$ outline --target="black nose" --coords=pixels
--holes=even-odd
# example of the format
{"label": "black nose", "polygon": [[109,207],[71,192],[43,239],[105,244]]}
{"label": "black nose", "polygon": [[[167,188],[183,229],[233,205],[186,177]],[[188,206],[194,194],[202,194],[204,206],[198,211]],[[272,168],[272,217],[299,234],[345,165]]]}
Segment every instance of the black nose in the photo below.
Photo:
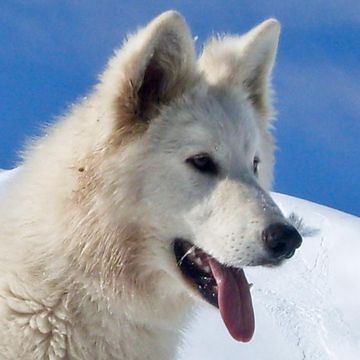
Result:
{"label": "black nose", "polygon": [[297,248],[299,248],[302,242],[302,238],[296,229],[292,226],[286,224],[280,223],[276,223],[268,226],[263,232],[263,239],[266,247],[269,252],[274,259],[289,258],[293,256]]}

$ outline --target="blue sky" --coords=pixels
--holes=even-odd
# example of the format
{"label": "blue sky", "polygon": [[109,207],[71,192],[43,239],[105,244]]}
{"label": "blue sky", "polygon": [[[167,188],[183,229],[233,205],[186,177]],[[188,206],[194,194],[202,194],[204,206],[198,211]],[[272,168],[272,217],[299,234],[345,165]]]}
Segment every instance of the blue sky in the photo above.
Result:
{"label": "blue sky", "polygon": [[50,122],[78,98],[85,95],[96,82],[97,75],[102,69],[115,48],[121,44],[125,35],[163,11],[169,9],[178,9],[186,18],[194,35],[198,36],[198,48],[209,35],[219,32],[242,33],[268,17],[276,17],[282,24],[282,34],[274,78],[278,116],[275,133],[279,148],[277,155],[275,190],[301,197],[349,212],[360,216],[359,186],[360,182],[360,6],[359,0],[267,1],[246,0],[212,1],[144,1],[106,0],[102,1],[78,0],[67,1],[39,0],[25,1],[1,0],[0,8],[0,168],[10,168],[16,165],[17,154],[26,140],[32,136],[40,134],[43,124]]}

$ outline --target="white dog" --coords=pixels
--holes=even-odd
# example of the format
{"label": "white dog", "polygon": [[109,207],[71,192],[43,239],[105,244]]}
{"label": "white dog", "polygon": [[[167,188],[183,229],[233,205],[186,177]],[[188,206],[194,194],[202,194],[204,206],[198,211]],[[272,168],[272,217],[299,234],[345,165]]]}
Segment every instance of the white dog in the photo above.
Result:
{"label": "white dog", "polygon": [[110,61],[98,84],[90,95],[78,104],[27,151],[19,176],[0,206],[0,359],[98,359],[157,360],[174,359],[181,329],[191,316],[191,308],[198,298],[219,308],[226,327],[235,340],[249,341],[254,332],[254,318],[249,287],[242,268],[246,266],[277,264],[292,255],[301,242],[301,236],[287,221],[268,195],[273,165],[273,141],[270,133],[272,113],[269,95],[270,77],[278,43],[279,25],[276,20],[267,20],[243,36],[227,36],[210,40],[197,61],[191,34],[182,17],[172,10],[161,15],[129,39]]}

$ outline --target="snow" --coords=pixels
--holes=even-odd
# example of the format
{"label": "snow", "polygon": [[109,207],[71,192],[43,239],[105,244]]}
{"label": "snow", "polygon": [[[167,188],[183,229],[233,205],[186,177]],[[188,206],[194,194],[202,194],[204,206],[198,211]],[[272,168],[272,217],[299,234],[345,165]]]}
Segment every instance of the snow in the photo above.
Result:
{"label": "snow", "polygon": [[0,169],[0,196],[4,195],[3,194],[6,190],[7,186],[15,177],[15,175],[19,170],[17,167],[16,169],[10,170],[4,170]]}
{"label": "snow", "polygon": [[[244,344],[234,341],[227,332],[217,311],[206,304],[199,310],[193,323],[186,332],[184,343],[177,359],[186,360],[205,359],[209,360],[222,359],[287,360],[358,360],[360,356],[360,240],[360,218],[332,209],[303,200],[280,194],[272,194],[275,200],[287,215],[294,213],[302,219],[306,227],[314,229],[313,236],[305,237],[302,246],[291,260],[278,268],[249,268],[245,269],[249,282],[253,283],[252,294],[256,317],[256,331],[253,339],[250,343]],[[6,190],[8,184],[16,178],[17,170],[0,172],[0,197]]]}

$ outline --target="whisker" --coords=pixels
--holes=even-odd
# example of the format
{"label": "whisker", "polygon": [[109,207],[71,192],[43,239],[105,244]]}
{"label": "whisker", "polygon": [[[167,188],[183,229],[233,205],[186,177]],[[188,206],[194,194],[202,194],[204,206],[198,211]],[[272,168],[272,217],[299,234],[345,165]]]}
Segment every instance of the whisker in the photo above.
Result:
{"label": "whisker", "polygon": [[287,219],[291,225],[292,225],[297,229],[301,236],[306,237],[312,237],[317,235],[320,233],[320,229],[314,228],[306,225],[304,222],[303,218],[296,214],[297,213],[291,212],[287,218]]}
{"label": "whisker", "polygon": [[192,253],[195,249],[195,247],[193,244],[192,248],[191,246],[187,252],[186,250],[186,253],[180,258],[178,262],[177,262],[179,266],[182,265],[183,262],[186,257],[187,256]]}

